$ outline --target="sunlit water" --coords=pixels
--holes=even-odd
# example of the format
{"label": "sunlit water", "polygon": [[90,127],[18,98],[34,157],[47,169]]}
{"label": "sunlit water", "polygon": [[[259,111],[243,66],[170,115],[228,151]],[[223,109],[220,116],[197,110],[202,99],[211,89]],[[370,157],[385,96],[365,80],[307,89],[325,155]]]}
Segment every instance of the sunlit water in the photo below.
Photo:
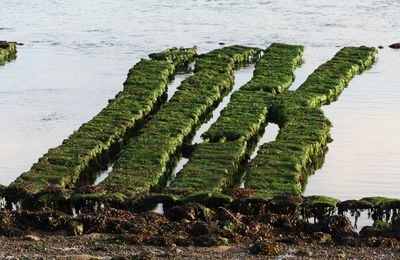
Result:
{"label": "sunlit water", "polygon": [[[0,39],[13,40],[25,43],[19,50],[17,60],[0,68],[0,183],[6,185],[13,181],[20,173],[27,170],[48,148],[56,146],[83,123],[98,113],[121,88],[130,67],[149,53],[173,46],[186,46],[197,45],[201,53],[221,46],[217,43],[236,44],[248,44],[263,47],[274,41],[306,45],[305,62],[296,75],[299,84],[322,62],[330,58],[338,47],[348,45],[386,46],[400,40],[398,32],[400,25],[400,2],[395,0],[345,1],[336,1],[332,4],[321,0],[299,1],[246,1],[242,0],[210,1],[154,1],[134,1],[124,0],[116,1],[94,0],[90,1],[56,0],[0,1]],[[333,124],[332,135],[334,142],[330,144],[324,167],[309,179],[306,194],[324,194],[342,198],[355,198],[378,194],[393,197],[400,197],[397,190],[400,185],[398,165],[400,138],[396,131],[400,128],[399,106],[400,94],[399,78],[400,53],[386,48],[380,52],[380,60],[372,70],[355,78],[336,103],[323,107]]]}

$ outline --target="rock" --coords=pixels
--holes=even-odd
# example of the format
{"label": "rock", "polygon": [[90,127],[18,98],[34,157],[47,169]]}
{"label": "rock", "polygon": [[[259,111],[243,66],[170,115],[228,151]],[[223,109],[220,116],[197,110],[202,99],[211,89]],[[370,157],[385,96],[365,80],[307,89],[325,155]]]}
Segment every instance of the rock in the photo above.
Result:
{"label": "rock", "polygon": [[391,238],[375,237],[371,237],[366,241],[366,245],[370,247],[398,247],[400,243],[399,242],[397,239]]}
{"label": "rock", "polygon": [[258,255],[275,256],[276,256],[282,253],[282,246],[276,243],[266,242],[257,242],[249,248],[249,252],[252,254]]}
{"label": "rock", "polygon": [[26,235],[25,238],[25,240],[32,241],[40,241],[41,240],[40,237],[33,235]]}
{"label": "rock", "polygon": [[340,252],[337,254],[337,258],[340,259],[347,259],[347,254],[344,252]]}
{"label": "rock", "polygon": [[400,43],[395,43],[388,46],[391,48],[396,49],[400,49]]}
{"label": "rock", "polygon": [[357,235],[350,220],[345,216],[343,215],[333,215],[335,216],[330,216],[323,221],[321,222],[320,227],[322,232],[330,234],[335,237],[340,237],[353,236],[353,237]]}
{"label": "rock", "polygon": [[398,218],[393,219],[391,223],[391,229],[393,233],[394,235],[395,233],[396,238],[400,239],[400,217],[396,217]]}
{"label": "rock", "polygon": [[9,47],[9,43],[6,41],[0,41],[0,48],[5,49]]}
{"label": "rock", "polygon": [[194,245],[198,246],[211,247],[218,246],[226,244],[225,243],[224,239],[216,235],[204,235],[194,238]]}
{"label": "rock", "polygon": [[315,241],[320,244],[324,244],[331,243],[332,241],[331,235],[326,233],[320,232],[314,232],[312,236],[314,240]]}
{"label": "rock", "polygon": [[224,44],[226,43],[222,42],[217,43],[222,46],[222,45],[226,45]]}
{"label": "rock", "polygon": [[295,256],[303,258],[305,257],[309,258],[313,256],[313,253],[310,251],[306,251],[300,250],[296,252]]}
{"label": "rock", "polygon": [[189,204],[187,204],[183,206],[175,206],[165,211],[165,216],[172,221],[192,220],[200,219],[206,221],[210,220],[212,217],[214,213],[209,209],[199,204],[193,203]]}
{"label": "rock", "polygon": [[210,233],[210,231],[207,224],[203,222],[199,221],[195,223],[194,224],[189,231],[189,234],[193,236],[197,236],[206,235]]}
{"label": "rock", "polygon": [[84,227],[83,224],[80,223],[75,221],[72,221],[68,223],[68,230],[70,234],[70,235],[75,236],[80,236],[82,235],[84,231]]}
{"label": "rock", "polygon": [[381,45],[377,47],[380,49],[382,49],[385,48]]}

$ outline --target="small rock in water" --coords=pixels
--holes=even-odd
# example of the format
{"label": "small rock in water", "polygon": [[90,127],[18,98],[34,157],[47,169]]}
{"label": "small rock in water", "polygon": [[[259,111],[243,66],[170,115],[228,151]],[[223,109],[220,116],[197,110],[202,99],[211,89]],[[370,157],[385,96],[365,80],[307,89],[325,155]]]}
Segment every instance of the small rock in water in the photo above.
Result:
{"label": "small rock in water", "polygon": [[391,48],[396,49],[400,49],[400,43],[395,43],[388,46]]}
{"label": "small rock in water", "polygon": [[221,45],[225,45],[225,43],[224,42],[220,42],[217,44]]}
{"label": "small rock in water", "polygon": [[377,47],[380,49],[382,49],[385,48],[381,45]]}
{"label": "small rock in water", "polygon": [[0,40],[0,48],[1,48],[5,49],[9,47],[9,43],[6,41],[4,41]]}

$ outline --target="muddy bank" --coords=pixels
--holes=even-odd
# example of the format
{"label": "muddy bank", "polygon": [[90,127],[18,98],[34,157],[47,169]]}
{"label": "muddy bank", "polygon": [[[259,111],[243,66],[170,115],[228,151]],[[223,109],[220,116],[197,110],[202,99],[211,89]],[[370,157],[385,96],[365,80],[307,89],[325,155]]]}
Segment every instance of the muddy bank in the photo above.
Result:
{"label": "muddy bank", "polygon": [[[47,208],[35,211],[14,211],[4,210],[0,211],[0,238],[2,246],[2,256],[32,254],[45,256],[78,255],[87,254],[97,256],[140,256],[145,258],[160,257],[199,257],[227,258],[268,256],[272,257],[286,255],[325,258],[346,258],[357,257],[394,259],[400,252],[400,221],[397,215],[389,221],[381,220],[375,222],[373,226],[363,228],[360,233],[355,232],[353,225],[347,217],[333,212],[329,214],[319,214],[316,222],[310,222],[298,208],[298,203],[309,203],[299,196],[289,198],[277,197],[267,205],[253,200],[252,211],[245,211],[237,205],[210,207],[197,203],[187,203],[167,208],[164,215],[149,211],[140,213],[111,208],[104,208],[88,214],[68,214]],[[317,205],[322,205],[320,199]]]}

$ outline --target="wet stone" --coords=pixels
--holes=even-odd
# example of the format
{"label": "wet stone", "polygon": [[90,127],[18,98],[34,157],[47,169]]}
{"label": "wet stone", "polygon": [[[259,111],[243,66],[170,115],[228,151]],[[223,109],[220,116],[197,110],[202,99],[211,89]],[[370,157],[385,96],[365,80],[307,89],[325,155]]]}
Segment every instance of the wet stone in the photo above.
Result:
{"label": "wet stone", "polygon": [[207,221],[211,219],[213,215],[213,211],[199,204],[191,203],[192,204],[188,204],[181,206],[175,206],[165,211],[165,216],[172,221],[180,221],[185,219],[188,220],[194,220],[199,219],[205,221]]}
{"label": "wet stone", "polygon": [[332,242],[332,240],[331,235],[326,233],[320,232],[316,232],[312,234],[313,241],[319,244],[327,244]]}
{"label": "wet stone", "polygon": [[400,49],[400,43],[395,43],[388,46],[391,48],[396,49]]}
{"label": "wet stone", "polygon": [[84,227],[83,224],[80,223],[75,221],[72,221],[68,223],[68,230],[70,234],[70,235],[75,236],[80,236],[82,235],[84,231]]}
{"label": "wet stone", "polygon": [[340,215],[334,215],[336,216],[331,216],[321,222],[320,227],[322,232],[328,233],[335,237],[343,237],[348,236],[353,237],[357,235],[354,231],[354,230],[353,226],[351,222],[346,216]]}
{"label": "wet stone", "polygon": [[206,235],[210,233],[209,227],[208,226],[205,222],[200,221],[196,222],[195,222],[191,228],[190,227],[189,234],[193,236],[197,236]]}
{"label": "wet stone", "polygon": [[5,49],[7,49],[9,47],[9,43],[6,41],[0,41],[0,48]]}
{"label": "wet stone", "polygon": [[252,245],[249,249],[249,252],[252,254],[257,255],[276,256],[282,253],[283,249],[282,246],[276,243],[266,242],[256,242],[256,243]]}

